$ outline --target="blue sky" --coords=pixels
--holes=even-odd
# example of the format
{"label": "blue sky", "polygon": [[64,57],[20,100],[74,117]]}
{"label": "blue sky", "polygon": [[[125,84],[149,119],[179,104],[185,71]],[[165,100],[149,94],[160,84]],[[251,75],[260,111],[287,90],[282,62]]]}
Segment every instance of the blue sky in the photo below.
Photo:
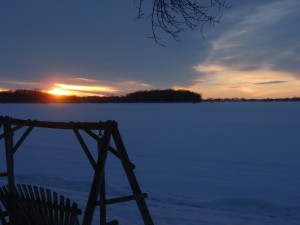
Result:
{"label": "blue sky", "polygon": [[300,31],[298,23],[300,19],[300,0],[264,0],[258,1],[228,0],[232,8],[221,11],[222,23],[204,29],[205,40],[199,31],[182,33],[179,37],[180,42],[175,41],[161,31],[162,42],[168,47],[161,47],[148,38],[151,34],[150,21],[136,20],[137,11],[132,1],[116,0],[109,1],[55,0],[32,0],[28,1],[0,1],[0,90],[21,88],[28,89],[37,88],[43,90],[67,90],[77,94],[119,95],[134,91],[148,89],[181,88],[192,90],[202,94],[204,98],[215,97],[238,97],[255,98],[300,96]]}

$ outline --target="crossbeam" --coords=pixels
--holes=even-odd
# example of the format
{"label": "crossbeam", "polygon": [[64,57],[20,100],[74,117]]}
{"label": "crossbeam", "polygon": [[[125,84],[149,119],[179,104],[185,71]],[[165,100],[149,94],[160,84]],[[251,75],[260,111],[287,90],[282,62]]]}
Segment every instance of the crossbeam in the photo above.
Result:
{"label": "crossbeam", "polygon": [[30,120],[14,119],[16,118],[6,117],[0,116],[0,123],[21,126],[29,126],[42,128],[63,129],[69,129],[74,130],[72,129],[85,130],[103,130],[115,125],[117,121],[110,120],[103,122],[72,122],[74,121],[66,122],[52,122],[46,121]]}
{"label": "crossbeam", "polygon": [[131,195],[115,198],[107,199],[104,201],[99,201],[98,200],[97,205],[107,205],[119,203],[135,200],[145,198],[147,197],[147,193],[143,193],[141,194],[135,195]]}
{"label": "crossbeam", "polygon": [[[4,139],[6,159],[6,165],[7,171],[0,172],[0,177],[7,177],[7,187],[9,192],[13,193],[16,191],[15,187],[14,164],[14,155],[21,146],[24,141],[34,128],[39,128],[62,129],[69,130],[74,133],[76,138],[81,146],[89,161],[93,169],[94,174],[84,214],[83,215],[82,225],[91,225],[93,220],[94,214],[96,207],[100,207],[100,225],[115,225],[119,222],[115,220],[107,223],[106,212],[106,206],[112,204],[135,200],[145,225],[154,225],[145,200],[148,194],[142,193],[136,178],[134,171],[135,165],[130,161],[119,131],[117,122],[112,120],[101,122],[55,122],[17,119],[5,116],[0,116],[0,129],[4,131],[0,135],[0,139]],[[119,159],[127,177],[133,195],[107,199],[106,197],[105,170],[106,161],[108,153],[110,153]],[[97,145],[97,154],[94,158],[84,138],[80,133],[83,131],[87,133]],[[14,134],[25,126],[25,130],[14,146]],[[39,196],[39,190],[34,186],[28,189],[30,195],[34,195]],[[0,219],[2,220],[4,213],[0,208]],[[40,201],[39,197],[31,201]],[[54,199],[54,204],[58,203],[58,199]],[[113,140],[115,148],[110,145]],[[55,194],[53,197],[58,198]],[[98,131],[101,135],[97,135]],[[24,189],[26,195],[26,189]]]}

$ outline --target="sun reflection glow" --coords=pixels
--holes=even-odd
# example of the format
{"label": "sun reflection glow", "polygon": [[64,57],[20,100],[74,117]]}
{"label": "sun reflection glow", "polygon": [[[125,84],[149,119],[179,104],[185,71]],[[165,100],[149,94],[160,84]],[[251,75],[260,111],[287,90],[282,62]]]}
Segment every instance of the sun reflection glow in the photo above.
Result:
{"label": "sun reflection glow", "polygon": [[59,89],[60,88],[55,88],[47,92],[54,95],[72,95],[73,93],[67,90]]}
{"label": "sun reflection glow", "polygon": [[56,95],[70,95],[89,96],[95,95],[100,96],[102,96],[106,94],[112,94],[118,92],[118,90],[114,88],[108,86],[92,85],[94,86],[84,85],[78,85],[59,83],[54,83],[52,89],[48,91],[48,93]]}
{"label": "sun reflection glow", "polygon": [[92,92],[90,91],[99,92],[105,92],[112,93],[117,92],[117,90],[110,87],[100,86],[93,86],[77,85],[59,84],[55,84],[55,86],[61,88],[59,89],[64,90],[83,91],[87,91]]}

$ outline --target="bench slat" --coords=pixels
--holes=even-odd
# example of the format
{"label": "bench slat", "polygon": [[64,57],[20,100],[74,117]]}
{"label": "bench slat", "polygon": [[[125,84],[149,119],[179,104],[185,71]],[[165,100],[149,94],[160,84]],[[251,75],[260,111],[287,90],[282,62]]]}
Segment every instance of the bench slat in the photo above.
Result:
{"label": "bench slat", "polygon": [[45,190],[44,188],[35,186],[21,184],[17,184],[13,193],[9,193],[7,186],[0,187],[0,200],[3,206],[5,207],[7,214],[10,218],[10,224],[19,225],[79,225],[78,215],[80,215],[82,210],[78,209],[78,205],[62,195],[60,195],[56,192],[52,192],[48,189]]}

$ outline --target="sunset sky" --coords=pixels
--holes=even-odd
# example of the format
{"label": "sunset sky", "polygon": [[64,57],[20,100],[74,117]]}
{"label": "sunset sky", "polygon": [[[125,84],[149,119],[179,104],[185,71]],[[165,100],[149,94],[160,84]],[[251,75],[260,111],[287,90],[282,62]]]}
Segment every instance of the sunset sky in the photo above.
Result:
{"label": "sunset sky", "polygon": [[[300,96],[300,0],[227,0],[233,7],[227,10],[221,10],[222,22],[212,27],[207,27],[203,30],[204,40],[200,31],[182,33],[179,37],[179,43],[160,31],[161,42],[168,47],[161,47],[148,37],[152,35],[149,21],[140,20],[136,21],[137,11],[132,1],[122,0],[103,1],[95,0],[88,1],[76,0],[38,0],[18,1],[0,1],[0,90],[17,89],[39,89],[59,94],[98,95],[121,95],[135,91],[149,89],[182,88],[201,93],[204,98],[215,97],[243,97],[247,98],[288,97]],[[149,9],[145,8],[146,14]]]}

